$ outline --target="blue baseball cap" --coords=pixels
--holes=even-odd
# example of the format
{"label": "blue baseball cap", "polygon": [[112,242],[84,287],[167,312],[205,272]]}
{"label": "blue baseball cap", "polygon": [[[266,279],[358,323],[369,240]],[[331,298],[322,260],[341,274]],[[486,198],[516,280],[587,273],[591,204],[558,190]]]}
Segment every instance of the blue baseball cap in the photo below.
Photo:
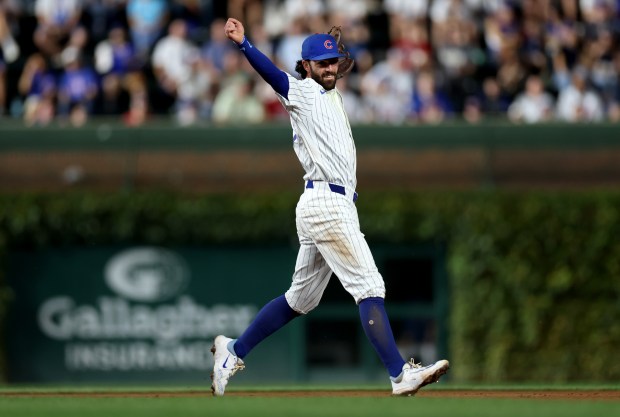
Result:
{"label": "blue baseball cap", "polygon": [[320,60],[334,58],[343,58],[346,56],[338,51],[338,44],[334,37],[328,34],[317,33],[310,36],[305,39],[302,45],[302,50],[301,55],[303,60]]}

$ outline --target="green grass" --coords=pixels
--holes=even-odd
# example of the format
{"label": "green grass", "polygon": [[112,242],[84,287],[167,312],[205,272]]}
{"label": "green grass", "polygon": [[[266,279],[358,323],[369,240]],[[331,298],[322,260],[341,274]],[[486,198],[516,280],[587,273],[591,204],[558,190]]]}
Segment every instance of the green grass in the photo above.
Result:
{"label": "green grass", "polygon": [[[210,392],[209,386],[196,384],[186,385],[133,385],[120,383],[113,386],[102,384],[78,385],[43,385],[39,384],[35,385],[16,384],[12,385],[0,385],[0,396],[4,393],[18,393],[22,392],[43,393],[90,393],[94,392],[101,393],[134,392]],[[446,383],[442,381],[425,387],[423,391],[462,390],[580,390],[586,391],[591,390],[609,390],[620,391],[620,383],[605,383],[543,384],[537,383],[505,384],[468,384]],[[354,384],[330,383],[322,384],[252,385],[244,384],[240,385],[232,384],[227,388],[227,392],[248,392],[291,391],[324,391],[333,390],[344,391],[349,390],[372,391],[384,391],[389,394],[390,386],[386,383],[378,384],[374,383]]]}
{"label": "green grass", "polygon": [[[326,386],[264,387],[236,387],[230,392],[251,390],[260,393],[255,397],[233,397],[214,398],[209,395],[189,397],[106,397],[102,398],[54,396],[53,393],[83,392],[163,392],[206,392],[196,387],[85,387],[0,387],[0,416],[5,417],[165,417],[173,416],[188,417],[196,416],[207,417],[247,416],[294,417],[300,416],[325,417],[355,416],[360,417],[416,416],[423,417],[447,416],[452,417],[593,417],[620,417],[620,401],[560,400],[523,399],[435,398],[414,397],[410,398],[330,397],[295,398],[281,397],[261,397],[260,392],[304,389],[310,391],[315,390],[334,389]],[[447,385],[431,389],[509,389],[514,387],[469,386],[465,387]],[[575,386],[558,386],[546,387],[529,385],[516,387],[520,389],[576,389]],[[47,397],[38,396],[16,397],[7,394],[25,392],[52,395]],[[585,386],[584,390],[619,389],[613,385]],[[361,385],[360,389],[387,388]]]}
{"label": "green grass", "polygon": [[282,398],[242,397],[206,398],[12,398],[0,398],[0,415],[7,417],[88,417],[130,416],[137,417],[180,416],[184,417],[199,416],[268,416],[272,417],[287,416],[323,416],[327,417],[354,416],[422,416],[426,417],[441,416],[481,417],[485,416],[502,417],[555,417],[620,416],[620,404],[616,402],[512,400],[409,398]]}

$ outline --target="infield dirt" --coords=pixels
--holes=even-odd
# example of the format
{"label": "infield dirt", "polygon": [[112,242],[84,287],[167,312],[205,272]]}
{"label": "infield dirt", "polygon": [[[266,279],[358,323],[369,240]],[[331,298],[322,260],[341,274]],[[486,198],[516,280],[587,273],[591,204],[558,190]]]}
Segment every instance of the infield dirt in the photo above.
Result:
{"label": "infield dirt", "polygon": [[[620,401],[620,390],[470,390],[428,390],[419,392],[415,397],[438,398],[495,398],[518,399],[561,400]],[[0,393],[0,397],[66,397],[87,398],[173,398],[196,397],[208,397],[213,396],[210,391],[168,391],[136,392],[129,391],[125,392],[29,392],[25,391],[17,392]],[[316,391],[311,390],[307,391],[232,391],[226,394],[227,397],[295,397],[299,398],[324,397],[390,397],[390,392],[386,390],[377,391],[367,390],[354,390]]]}

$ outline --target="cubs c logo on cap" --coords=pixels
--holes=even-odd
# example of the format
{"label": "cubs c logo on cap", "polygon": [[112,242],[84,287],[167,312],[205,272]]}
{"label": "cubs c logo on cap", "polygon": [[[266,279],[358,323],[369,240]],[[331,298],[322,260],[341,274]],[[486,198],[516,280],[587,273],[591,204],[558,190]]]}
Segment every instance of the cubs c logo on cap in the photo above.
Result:
{"label": "cubs c logo on cap", "polygon": [[302,60],[319,60],[337,58],[343,58],[346,56],[338,51],[337,42],[335,38],[328,34],[321,34],[317,33],[309,36],[303,41],[301,54]]}

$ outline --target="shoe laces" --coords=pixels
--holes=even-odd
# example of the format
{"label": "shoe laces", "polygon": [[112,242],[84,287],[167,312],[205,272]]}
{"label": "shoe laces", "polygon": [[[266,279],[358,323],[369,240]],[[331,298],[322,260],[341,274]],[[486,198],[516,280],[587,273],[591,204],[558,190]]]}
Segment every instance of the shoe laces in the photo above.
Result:
{"label": "shoe laces", "polygon": [[421,363],[415,363],[415,362],[414,358],[412,358],[406,363],[413,369],[421,368],[423,367]]}
{"label": "shoe laces", "polygon": [[230,375],[231,376],[235,375],[237,372],[242,370],[246,368],[245,367],[244,362],[239,359],[238,358],[234,366],[232,367]]}

